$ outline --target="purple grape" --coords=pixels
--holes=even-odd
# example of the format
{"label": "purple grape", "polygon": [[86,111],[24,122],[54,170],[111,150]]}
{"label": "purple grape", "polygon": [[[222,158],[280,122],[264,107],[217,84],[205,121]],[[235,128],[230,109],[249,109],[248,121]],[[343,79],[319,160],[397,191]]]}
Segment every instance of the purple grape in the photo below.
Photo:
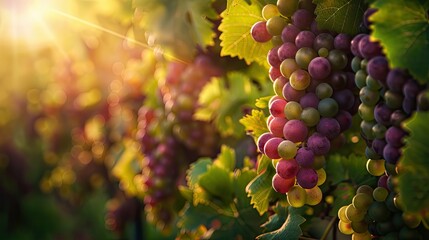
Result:
{"label": "purple grape", "polygon": [[279,176],[285,179],[294,178],[296,175],[299,169],[299,166],[297,160],[293,159],[289,159],[287,160],[283,159],[279,161],[276,166],[276,171]]}
{"label": "purple grape", "polygon": [[316,186],[318,181],[318,177],[317,173],[314,169],[310,168],[300,168],[296,176],[297,182],[301,187],[306,189],[310,189]]}
{"label": "purple grape", "polygon": [[293,178],[289,179],[285,179],[280,176],[281,175],[275,174],[272,179],[272,186],[275,191],[283,194],[287,193],[291,187],[295,184],[295,179]]}
{"label": "purple grape", "polygon": [[369,29],[370,24],[372,23],[369,19],[369,17],[377,11],[377,9],[373,8],[368,8],[364,13],[363,19],[363,23],[366,28]]}
{"label": "purple grape", "polygon": [[394,147],[399,148],[403,146],[404,145],[403,140],[403,139],[406,135],[406,132],[400,128],[398,127],[393,126],[388,129],[387,130],[385,134],[385,138],[388,144],[389,144]]}
{"label": "purple grape", "polygon": [[340,90],[346,88],[348,83],[347,74],[344,73],[344,72],[340,72],[334,71],[329,78],[329,83],[334,90]]}
{"label": "purple grape", "polygon": [[306,91],[309,92],[313,92],[313,93],[315,92],[317,87],[317,86],[322,82],[315,79],[311,79],[310,85],[307,87]]}
{"label": "purple grape", "polygon": [[402,92],[404,85],[407,81],[407,76],[404,71],[403,71],[400,69],[394,69],[390,70],[387,76],[387,80],[386,81],[387,85],[391,91],[399,93],[403,93]]}
{"label": "purple grape", "polygon": [[387,144],[384,149],[383,152],[383,156],[386,161],[391,164],[396,164],[399,159],[401,155],[401,153],[399,149],[394,147],[389,144]]}
{"label": "purple grape", "polygon": [[283,42],[295,43],[295,40],[300,31],[300,29],[296,26],[292,24],[288,24],[282,31],[282,33],[281,37],[283,41]]}
{"label": "purple grape", "polygon": [[317,108],[319,101],[319,100],[315,93],[311,92],[307,92],[303,97],[302,96],[299,102],[302,108],[304,109],[308,107],[311,107],[317,109]]}
{"label": "purple grape", "polygon": [[313,133],[308,139],[307,143],[307,147],[313,151],[315,155],[325,155],[329,152],[330,148],[330,142],[326,137],[321,134],[316,132],[317,133]]}
{"label": "purple grape", "polygon": [[303,142],[306,138],[308,134],[308,129],[306,125],[303,121],[294,119],[287,122],[284,126],[283,131],[283,135],[286,139],[291,141],[295,143],[298,142]]}
{"label": "purple grape", "polygon": [[317,35],[323,32],[323,31],[320,30],[318,26],[317,21],[314,20],[311,25],[310,28],[311,32],[312,32],[316,35]]}
{"label": "purple grape", "polygon": [[340,110],[338,114],[335,117],[335,118],[338,122],[339,123],[341,132],[343,132],[351,127],[352,123],[352,116],[349,112],[342,110]]}
{"label": "purple grape", "polygon": [[333,139],[339,135],[341,131],[341,128],[339,123],[336,119],[332,118],[321,118],[317,126],[317,132],[325,136],[329,139]]}
{"label": "purple grape", "polygon": [[313,22],[314,18],[313,14],[308,11],[309,10],[302,9],[298,9],[292,16],[292,21],[295,26],[302,30],[310,29],[311,23]]}
{"label": "purple grape", "polygon": [[402,123],[402,122],[406,120],[407,116],[402,110],[395,110],[391,115],[390,120],[392,125],[398,127],[400,127]]}
{"label": "purple grape", "polygon": [[308,47],[312,47],[313,45],[314,40],[316,36],[315,35],[313,32],[309,31],[305,30],[307,31],[301,31],[297,36],[295,40],[295,44],[297,48]]}
{"label": "purple grape", "polygon": [[308,67],[308,71],[311,77],[317,80],[321,80],[326,78],[330,75],[331,71],[331,65],[329,61],[325,58],[321,57],[317,57],[313,59],[312,59]]}
{"label": "purple grape", "polygon": [[380,82],[385,83],[387,75],[389,71],[389,68],[387,59],[383,56],[379,56],[375,57],[370,60],[369,61],[367,65],[367,73],[372,77],[377,80],[382,81]]}
{"label": "purple grape", "polygon": [[294,101],[299,102],[302,96],[303,97],[305,95],[305,91],[303,90],[297,90],[292,87],[289,82],[288,83],[287,82],[283,88],[282,94],[283,92],[283,97],[288,101]]}
{"label": "purple grape", "polygon": [[283,141],[283,139],[279,137],[273,137],[266,142],[264,148],[264,154],[268,157],[272,159],[279,159],[280,157],[280,156],[277,149],[279,144]]}
{"label": "purple grape", "polygon": [[314,161],[314,154],[310,149],[306,148],[300,148],[297,152],[296,156],[295,157],[296,160],[300,167],[309,168],[313,165]]}
{"label": "purple grape", "polygon": [[287,42],[283,44],[278,48],[277,54],[278,53],[279,60],[282,61],[288,58],[295,58],[296,53],[298,50],[297,46],[295,46],[295,44]]}
{"label": "purple grape", "polygon": [[382,187],[386,189],[388,189],[387,182],[387,180],[388,176],[386,175],[382,175],[379,179],[377,185],[378,187]]}
{"label": "purple grape", "polygon": [[403,111],[408,115],[411,115],[416,108],[417,106],[416,99],[407,98],[407,97],[403,99],[402,107]]}
{"label": "purple grape", "polygon": [[370,59],[377,56],[382,55],[382,51],[381,47],[378,42],[371,41],[369,35],[365,35],[359,42],[359,51],[363,57],[369,60]]}
{"label": "purple grape", "polygon": [[340,109],[345,110],[352,108],[354,103],[355,97],[352,92],[348,89],[344,89],[339,91],[334,92],[333,97],[333,98],[338,104]]}
{"label": "purple grape", "polygon": [[404,85],[403,89],[403,93],[406,99],[407,98],[412,99],[416,99],[421,89],[421,88],[415,80],[411,79],[409,79]]}
{"label": "purple grape", "polygon": [[359,43],[362,38],[368,34],[359,34],[355,36],[351,42],[351,44],[350,49],[353,54],[353,55],[358,57],[363,58],[359,50]]}
{"label": "purple grape", "polygon": [[251,31],[251,35],[254,40],[261,43],[269,41],[272,37],[268,32],[266,26],[266,22],[264,21],[259,21],[253,25],[250,31]]}
{"label": "purple grape", "polygon": [[381,156],[383,155],[383,151],[385,147],[387,144],[385,140],[381,139],[374,139],[372,142],[372,150],[376,153]]}
{"label": "purple grape", "polygon": [[350,36],[346,34],[342,33],[339,33],[334,39],[334,45],[335,49],[341,50],[345,52],[349,52],[350,51],[351,41],[352,40]]}
{"label": "purple grape", "polygon": [[279,47],[273,47],[268,53],[267,58],[268,62],[272,67],[279,68],[281,63],[281,59],[280,61],[279,56],[277,50],[278,52]]}
{"label": "purple grape", "polygon": [[388,106],[383,103],[378,103],[374,110],[374,117],[377,122],[378,123],[387,126],[389,126],[390,122],[390,117],[392,113],[392,111]]}
{"label": "purple grape", "polygon": [[327,48],[325,49],[332,50],[334,47],[334,39],[332,35],[328,33],[320,33],[319,36],[318,34],[314,40],[314,42],[313,46],[314,50],[318,51],[322,48]]}

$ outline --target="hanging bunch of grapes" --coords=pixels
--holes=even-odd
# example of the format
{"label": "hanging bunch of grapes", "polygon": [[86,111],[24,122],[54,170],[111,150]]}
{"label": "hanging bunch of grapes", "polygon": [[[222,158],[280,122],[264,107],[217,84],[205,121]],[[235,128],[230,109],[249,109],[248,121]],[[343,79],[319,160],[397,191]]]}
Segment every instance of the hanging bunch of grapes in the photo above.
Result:
{"label": "hanging bunch of grapes", "polygon": [[300,1],[278,0],[277,5],[267,4],[261,12],[266,21],[257,22],[251,29],[251,33],[255,41],[262,42],[271,40],[275,47],[268,52],[267,59],[271,67],[269,73],[270,78],[273,82],[274,95],[269,102],[269,109],[270,115],[267,121],[269,132],[261,135],[258,140],[258,147],[261,152],[276,162],[276,173],[273,178],[272,185],[277,192],[286,193],[288,201],[293,207],[299,207],[305,204],[316,205],[322,200],[322,192],[318,186],[324,183],[326,176],[324,169],[325,157],[329,151],[343,141],[342,133],[351,126],[352,115],[356,113],[359,100],[350,67],[350,37],[345,34],[337,34],[329,32],[320,31],[317,26],[314,13],[315,5],[308,1]]}

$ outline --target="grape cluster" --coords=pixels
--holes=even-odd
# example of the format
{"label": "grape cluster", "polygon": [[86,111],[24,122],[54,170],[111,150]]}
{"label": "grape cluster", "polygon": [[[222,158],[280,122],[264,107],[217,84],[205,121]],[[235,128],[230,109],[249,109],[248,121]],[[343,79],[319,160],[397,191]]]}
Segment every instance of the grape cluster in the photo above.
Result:
{"label": "grape cluster", "polygon": [[420,224],[421,220],[418,216],[401,210],[401,203],[400,196],[394,192],[392,184],[386,175],[379,178],[378,185],[375,189],[367,185],[360,186],[357,190],[351,204],[341,207],[338,212],[339,222],[338,227],[341,232],[348,235],[352,234],[352,239],[357,240],[384,239],[411,239],[415,240],[422,239],[427,232]]}
{"label": "grape cluster", "polygon": [[314,13],[315,5],[310,1],[286,0],[278,0],[277,5],[269,4],[263,8],[262,13],[265,21],[255,23],[251,30],[251,34],[255,41],[264,42],[271,40],[275,47],[269,51],[267,59],[271,67],[268,75],[272,81],[275,94],[269,101],[269,109],[270,115],[267,121],[269,132],[262,134],[258,140],[258,147],[260,151],[276,162],[276,172],[272,182],[273,188],[278,192],[287,194],[287,199],[292,206],[299,207],[305,204],[316,205],[322,200],[322,194],[319,185],[323,184],[326,174],[324,170],[325,158],[329,151],[344,140],[342,133],[351,126],[352,117],[357,111],[359,100],[349,61],[351,59],[350,44],[351,37],[345,34],[336,34],[320,31],[317,26]]}
{"label": "grape cluster", "polygon": [[[183,148],[179,141],[172,136],[169,126],[161,126],[158,124],[166,124],[164,112],[158,109],[156,110],[142,106],[139,111],[137,139],[139,140],[144,157],[142,169],[142,181],[145,190],[144,195],[145,210],[149,221],[158,225],[162,228],[168,225],[173,219],[174,210],[172,206],[175,200],[175,196],[177,189],[177,182],[185,164]],[[165,131],[164,133],[159,131]]]}
{"label": "grape cluster", "polygon": [[213,77],[221,75],[221,71],[214,65],[208,57],[201,55],[196,58],[192,64],[188,64],[177,62],[170,63],[168,67],[165,83],[161,88],[162,93],[168,120],[173,123],[173,131],[175,135],[181,141],[189,148],[197,152],[202,156],[214,156],[218,151],[218,146],[219,138],[218,133],[211,123],[194,119],[193,116],[198,105],[198,101],[199,95],[202,89],[210,80]]}

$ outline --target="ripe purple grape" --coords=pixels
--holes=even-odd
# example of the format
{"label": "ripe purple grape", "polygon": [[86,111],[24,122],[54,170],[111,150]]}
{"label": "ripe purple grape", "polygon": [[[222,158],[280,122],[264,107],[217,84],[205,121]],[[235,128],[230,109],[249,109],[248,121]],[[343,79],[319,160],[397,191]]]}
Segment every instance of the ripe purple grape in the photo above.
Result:
{"label": "ripe purple grape", "polygon": [[329,139],[333,139],[339,135],[341,131],[341,128],[338,122],[335,118],[321,118],[317,126],[317,131],[321,134],[325,136]]}
{"label": "ripe purple grape", "polygon": [[285,160],[286,159],[282,159],[277,163],[276,167],[276,171],[278,175],[285,179],[295,178],[296,175],[299,169],[299,167],[298,163],[295,159],[291,159]]}
{"label": "ripe purple grape", "polygon": [[263,43],[269,41],[272,37],[267,30],[265,21],[259,21],[252,26],[251,31],[251,35],[252,37],[255,41]]}
{"label": "ripe purple grape", "polygon": [[309,64],[308,69],[310,76],[317,80],[321,80],[326,78],[330,75],[331,71],[331,65],[329,61],[325,58],[321,57],[317,57],[313,59],[312,59],[310,63]]}
{"label": "ripe purple grape", "polygon": [[300,29],[296,26],[292,24],[288,24],[282,31],[282,33],[281,37],[283,41],[284,42],[286,43],[287,42],[295,44],[295,40],[297,36],[300,31]]}
{"label": "ripe purple grape", "polygon": [[308,139],[307,143],[307,147],[313,151],[315,155],[325,155],[329,152],[330,148],[330,143],[328,139],[324,136],[322,134],[315,132],[317,133],[313,133]]}
{"label": "ripe purple grape", "polygon": [[309,10],[302,9],[298,9],[292,16],[292,21],[295,26],[302,30],[310,29],[311,23],[312,23],[314,19],[313,14],[308,11]]}
{"label": "ripe purple grape", "polygon": [[299,120],[289,120],[284,126],[283,131],[283,135],[286,139],[291,141],[295,143],[298,142],[303,142],[306,138],[308,134],[308,129],[306,125],[303,121]]}
{"label": "ripe purple grape", "polygon": [[296,52],[297,52],[299,48],[292,43],[286,42],[279,47],[277,52],[278,54],[279,60],[282,61],[288,58],[295,58]]}
{"label": "ripe purple grape", "polygon": [[406,135],[406,132],[400,128],[398,127],[393,126],[388,129],[387,130],[385,134],[385,138],[388,144],[389,144],[394,147],[399,148],[403,146],[404,145],[403,140],[403,139]]}
{"label": "ripe purple grape", "polygon": [[314,162],[314,155],[313,151],[307,148],[300,148],[297,152],[295,159],[297,163],[300,166],[306,168],[311,168]]}
{"label": "ripe purple grape", "polygon": [[301,187],[306,189],[310,189],[316,186],[317,185],[318,177],[317,173],[314,169],[310,168],[300,168],[300,169],[297,174],[296,178],[297,182]]}
{"label": "ripe purple grape", "polygon": [[297,36],[295,40],[295,44],[297,48],[308,47],[312,47],[313,45],[314,40],[316,36],[315,35],[313,32],[306,30],[305,31],[301,31]]}
{"label": "ripe purple grape", "polygon": [[387,75],[389,71],[389,68],[387,60],[384,56],[378,56],[374,57],[370,60],[369,61],[367,65],[367,71],[370,76],[384,83],[386,80]]}
{"label": "ripe purple grape", "polygon": [[309,92],[302,96],[299,102],[303,109],[307,108],[308,107],[317,108],[319,101],[319,100],[315,93],[311,92]]}
{"label": "ripe purple grape", "polygon": [[262,153],[265,153],[264,150],[265,145],[268,140],[274,137],[275,136],[271,133],[267,132],[259,136],[258,140],[257,141],[258,150]]}

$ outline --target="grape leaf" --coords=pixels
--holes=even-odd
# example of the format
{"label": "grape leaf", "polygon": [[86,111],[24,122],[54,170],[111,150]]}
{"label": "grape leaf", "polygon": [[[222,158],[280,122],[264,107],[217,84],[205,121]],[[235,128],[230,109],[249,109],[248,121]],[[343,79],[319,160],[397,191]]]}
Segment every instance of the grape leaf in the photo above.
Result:
{"label": "grape leaf", "polygon": [[250,115],[249,114],[240,119],[240,123],[244,125],[246,132],[252,136],[255,140],[256,141],[259,137],[261,135],[266,132],[270,132],[269,131],[266,125],[266,118],[263,111],[253,109]]}
{"label": "grape leaf", "polygon": [[222,21],[218,29],[222,32],[220,36],[221,44],[221,56],[228,56],[237,57],[240,59],[244,59],[247,64],[251,64],[252,62],[256,62],[262,65],[267,65],[266,55],[272,47],[271,41],[264,43],[259,43],[254,41],[250,33],[250,30],[254,23],[264,20],[262,17],[261,12],[263,5],[259,2],[255,0],[251,0],[251,4],[246,3],[245,0],[227,0],[227,7],[225,11],[221,13]]}
{"label": "grape leaf", "polygon": [[373,21],[372,30],[372,37],[380,41],[389,60],[391,67],[405,68],[418,80],[422,83],[429,83],[429,60],[426,55],[429,51],[429,21],[428,17],[429,1],[409,0],[380,0],[375,2],[372,6],[378,9],[376,13],[371,16],[369,20]]}
{"label": "grape leaf", "polygon": [[256,100],[255,106],[262,109],[263,109],[268,107],[269,100],[273,97],[271,96],[264,96],[266,97],[261,97]]}
{"label": "grape leaf", "polygon": [[259,90],[251,81],[248,76],[238,72],[230,72],[225,79],[218,78],[214,78],[205,86],[200,94],[198,103],[199,102],[200,107],[195,112],[194,117],[199,120],[208,121],[214,120],[215,123],[218,129],[223,136],[234,136],[238,137],[242,136],[245,127],[239,123],[239,119],[243,116],[242,110],[247,106],[251,106],[260,94]]}
{"label": "grape leaf", "polygon": [[298,209],[289,206],[288,211],[288,216],[282,227],[276,230],[271,232],[265,233],[257,237],[256,239],[265,240],[270,240],[291,239],[299,239],[299,238],[302,234],[302,229],[301,231],[300,225],[306,221],[307,220],[303,217],[302,217]]}
{"label": "grape leaf", "polygon": [[404,123],[405,128],[410,132],[409,136],[405,138],[406,145],[403,149],[403,155],[400,161],[401,170],[399,175],[399,192],[401,195],[403,200],[403,204],[407,211],[417,212],[425,207],[429,206],[429,185],[427,184],[429,181],[429,150],[427,146],[429,139],[427,134],[429,130],[429,125],[427,124],[429,120],[429,112],[416,112],[409,120]]}
{"label": "grape leaf", "polygon": [[265,155],[264,154],[260,154],[262,155],[259,155],[258,162],[257,174],[261,174],[263,172],[268,168],[271,163],[272,165],[272,160]]}
{"label": "grape leaf", "polygon": [[205,190],[210,194],[219,198],[223,200],[224,202],[229,203],[232,199],[233,192],[232,187],[232,179],[229,171],[216,165],[213,165],[209,167],[208,171],[200,176],[199,179],[198,184]]}
{"label": "grape leaf", "polygon": [[274,231],[278,229],[283,225],[287,218],[288,214],[288,205],[287,203],[284,207],[282,203],[283,202],[277,202],[277,203],[274,209],[275,214],[271,215],[268,220],[268,221],[261,226],[265,229],[264,232],[269,232]]}
{"label": "grape leaf", "polygon": [[234,149],[231,148],[225,145],[222,145],[221,149],[221,153],[218,156],[214,162],[214,165],[221,167],[229,171],[235,170],[234,169],[236,161],[235,153]]}
{"label": "grape leaf", "polygon": [[192,188],[198,183],[198,179],[203,173],[207,172],[208,167],[212,165],[212,160],[209,158],[201,158],[196,162],[191,164],[189,169],[187,170],[187,174],[186,178],[188,183],[189,188],[193,189]]}
{"label": "grape leaf", "polygon": [[141,16],[139,24],[140,28],[136,28],[135,31],[147,31],[155,45],[159,45],[169,53],[178,58],[187,61],[191,60],[196,50],[197,45],[204,47],[214,45],[215,32],[213,30],[214,24],[208,19],[215,19],[218,17],[211,5],[213,0],[193,0],[181,1],[159,0],[136,0],[134,6],[140,11]]}
{"label": "grape leaf", "polygon": [[277,194],[272,187],[272,178],[275,174],[275,170],[272,164],[268,164],[266,170],[260,174],[249,183],[246,188],[249,197],[251,197],[251,202],[259,213],[261,215],[265,213],[268,209],[270,201],[275,199],[281,194]]}
{"label": "grape leaf", "polygon": [[332,31],[351,34],[355,34],[359,32],[359,27],[362,20],[363,14],[366,8],[363,0],[312,0],[316,5],[315,14],[317,15],[316,20],[319,28],[327,30]]}

